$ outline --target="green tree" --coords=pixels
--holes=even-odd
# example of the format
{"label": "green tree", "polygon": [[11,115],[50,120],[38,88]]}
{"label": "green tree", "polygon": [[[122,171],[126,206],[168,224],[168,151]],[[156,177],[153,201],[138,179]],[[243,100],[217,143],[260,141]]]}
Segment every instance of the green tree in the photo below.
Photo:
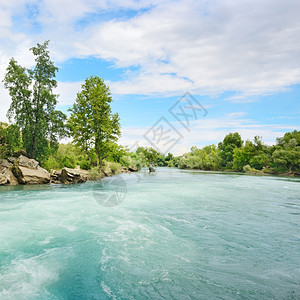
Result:
{"label": "green tree", "polygon": [[283,137],[277,138],[277,148],[284,148],[289,147],[289,144],[290,140],[293,140],[292,144],[293,144],[296,146],[300,146],[300,131],[294,130],[295,131],[285,133]]}
{"label": "green tree", "polygon": [[282,172],[300,172],[300,131],[295,130],[292,132],[288,132],[284,134],[284,136],[277,139],[277,144],[275,150],[272,154],[272,161],[273,165],[277,171]]}
{"label": "green tree", "polygon": [[106,86],[103,80],[96,76],[91,76],[84,81],[86,82],[82,85],[82,89],[78,94],[73,107],[70,109],[71,115],[68,121],[68,125],[75,144],[92,159],[91,154],[94,148],[97,159],[97,163],[102,169],[103,165],[103,160],[108,157],[113,146],[120,136],[121,133],[119,115],[112,113],[111,108],[112,97],[108,86]]}
{"label": "green tree", "polygon": [[0,122],[0,158],[5,158],[9,156],[12,156],[14,152],[15,152],[22,149],[22,142],[20,130],[18,126],[13,124],[9,125],[5,123]]}
{"label": "green tree", "polygon": [[57,103],[57,95],[53,94],[53,89],[58,85],[55,79],[56,71],[58,70],[50,59],[48,48],[49,40],[42,44],[38,44],[30,49],[35,57],[36,65],[31,70],[18,65],[17,61],[12,58],[9,63],[5,77],[3,81],[5,86],[9,91],[12,101],[7,114],[9,119],[14,121],[21,128],[24,146],[29,157],[38,159],[39,161],[43,161],[51,154],[51,146],[57,144],[59,137],[65,136],[64,123],[66,117],[63,113],[55,110]]}
{"label": "green tree", "polygon": [[145,148],[139,147],[137,150],[137,153],[141,153],[139,152],[138,152],[140,148],[144,149],[142,151],[142,152],[144,156],[146,164],[149,167],[153,165],[157,165],[158,159],[160,155],[160,153],[153,148],[151,147],[147,148],[147,147]]}
{"label": "green tree", "polygon": [[221,152],[220,154],[222,161],[222,166],[226,168],[231,169],[233,164],[233,153],[235,148],[241,148],[243,144],[243,142],[239,133],[235,132],[236,133],[230,133],[226,135],[223,141],[218,144],[218,148],[219,148]]}

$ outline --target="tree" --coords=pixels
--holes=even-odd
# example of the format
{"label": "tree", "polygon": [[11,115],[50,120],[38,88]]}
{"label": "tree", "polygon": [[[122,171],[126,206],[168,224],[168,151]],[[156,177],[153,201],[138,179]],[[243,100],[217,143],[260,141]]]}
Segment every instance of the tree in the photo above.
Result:
{"label": "tree", "polygon": [[68,121],[68,125],[75,144],[91,158],[91,153],[94,148],[97,158],[97,164],[102,168],[104,159],[108,156],[111,148],[121,135],[119,115],[112,113],[110,104],[113,100],[108,86],[106,86],[103,80],[97,76],[91,76],[85,80],[85,82],[82,86],[82,90],[77,95],[76,101],[71,109],[69,109],[71,115]]}
{"label": "tree", "polygon": [[22,149],[22,142],[20,130],[18,126],[14,125],[9,125],[5,123],[0,122],[0,158],[5,158],[9,156],[12,156],[14,152],[15,152]]}
{"label": "tree", "polygon": [[243,144],[243,142],[239,133],[235,132],[236,133],[230,133],[226,135],[223,141],[218,144],[218,148],[219,148],[221,152],[220,154],[222,161],[222,166],[230,169],[232,168],[233,154],[235,148],[241,148]]}
{"label": "tree", "polygon": [[139,147],[136,152],[139,153],[141,152],[138,152],[140,148],[144,149],[142,151],[142,152],[145,158],[146,164],[149,168],[150,167],[153,165],[157,165],[157,161],[160,155],[160,153],[153,148],[151,147],[147,148],[147,147],[145,148]]}
{"label": "tree", "polygon": [[285,133],[283,137],[277,139],[277,144],[275,150],[272,154],[272,161],[275,168],[281,172],[287,171],[290,172],[300,172],[300,131],[294,130],[293,132],[289,132]]}
{"label": "tree", "polygon": [[5,86],[9,91],[12,101],[7,114],[9,119],[14,121],[21,128],[24,146],[29,157],[38,159],[39,161],[43,161],[48,157],[51,152],[51,146],[57,144],[58,138],[65,135],[64,124],[66,117],[63,113],[55,110],[57,103],[57,95],[53,94],[53,90],[57,85],[55,78],[57,70],[50,58],[48,49],[49,40],[42,44],[38,44],[30,49],[35,57],[36,65],[31,70],[20,66],[14,58],[11,59],[7,68],[7,72],[3,81]]}
{"label": "tree", "polygon": [[294,130],[295,131],[285,133],[283,137],[277,138],[277,148],[283,148],[288,147],[290,140],[294,140],[295,141],[291,142],[295,144],[295,146],[300,146],[300,131]]}

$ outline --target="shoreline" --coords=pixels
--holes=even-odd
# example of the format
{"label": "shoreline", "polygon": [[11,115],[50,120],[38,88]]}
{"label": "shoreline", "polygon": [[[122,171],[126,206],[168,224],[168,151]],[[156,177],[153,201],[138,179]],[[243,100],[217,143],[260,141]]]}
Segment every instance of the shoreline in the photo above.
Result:
{"label": "shoreline", "polygon": [[[289,173],[276,174],[272,173],[254,172],[242,172],[230,170],[212,170],[192,169],[182,169],[177,167],[173,167],[179,170],[186,171],[191,171],[207,173],[216,174],[229,174],[242,175],[261,176],[283,177],[286,178],[300,178],[300,174],[294,173],[291,174]],[[167,168],[169,167],[164,167]]]}

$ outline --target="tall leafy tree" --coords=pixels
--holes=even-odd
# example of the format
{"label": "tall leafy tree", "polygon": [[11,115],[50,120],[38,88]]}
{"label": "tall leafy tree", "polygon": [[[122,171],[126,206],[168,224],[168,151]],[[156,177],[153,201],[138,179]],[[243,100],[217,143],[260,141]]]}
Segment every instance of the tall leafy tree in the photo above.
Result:
{"label": "tall leafy tree", "polygon": [[110,152],[115,149],[115,143],[121,135],[119,115],[112,113],[110,104],[113,100],[108,86],[106,86],[103,80],[97,76],[91,76],[85,80],[85,82],[82,86],[82,90],[77,95],[76,101],[71,109],[70,108],[71,115],[68,122],[71,134],[76,145],[77,145],[92,159],[92,153],[95,152],[97,157],[97,163],[101,168],[103,165],[103,160],[109,156]]}
{"label": "tall leafy tree", "polygon": [[11,59],[7,68],[7,72],[3,81],[5,86],[9,91],[12,101],[7,115],[10,120],[14,120],[17,125],[22,129],[22,135],[24,146],[29,157],[44,161],[51,152],[51,146],[57,144],[58,138],[65,135],[64,124],[66,117],[63,113],[55,110],[57,103],[57,95],[52,92],[57,85],[55,78],[57,70],[50,58],[48,47],[49,41],[47,41],[42,44],[38,44],[30,49],[35,57],[36,64],[31,70],[20,66],[14,58]]}
{"label": "tall leafy tree", "polygon": [[221,150],[220,155],[222,159],[222,165],[227,168],[230,169],[232,168],[233,154],[235,148],[241,148],[243,144],[243,142],[239,133],[235,132],[236,133],[230,133],[226,135],[223,141],[218,144],[218,148]]}

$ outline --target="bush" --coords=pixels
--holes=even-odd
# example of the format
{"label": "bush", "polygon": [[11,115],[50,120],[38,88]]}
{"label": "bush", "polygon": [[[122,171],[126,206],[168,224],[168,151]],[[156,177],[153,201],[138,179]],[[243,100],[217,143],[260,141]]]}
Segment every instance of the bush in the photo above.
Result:
{"label": "bush", "polygon": [[50,172],[52,170],[58,170],[63,168],[63,166],[61,162],[61,161],[58,160],[51,155],[42,165],[44,168]]}
{"label": "bush", "polygon": [[104,170],[107,174],[111,175],[115,175],[121,173],[122,169],[122,168],[121,164],[113,162],[105,162]]}
{"label": "bush", "polygon": [[263,167],[262,172],[266,174],[275,174],[278,172],[272,168],[268,167]]}
{"label": "bush", "polygon": [[90,180],[99,180],[103,178],[105,176],[101,173],[99,173],[99,169],[98,167],[94,167],[90,169],[89,172],[89,176]]}
{"label": "bush", "polygon": [[134,161],[132,157],[128,156],[122,156],[120,160],[120,164],[125,167],[127,168],[129,167],[133,167],[134,165]]}
{"label": "bush", "polygon": [[246,165],[243,167],[243,171],[246,173],[251,174],[261,174],[262,172],[254,168],[251,168],[250,165]]}
{"label": "bush", "polygon": [[80,161],[79,164],[80,168],[84,170],[89,170],[91,169],[91,165],[90,161],[86,161],[86,160],[84,161]]}
{"label": "bush", "polygon": [[62,163],[64,167],[71,168],[75,168],[76,166],[75,160],[72,157],[68,156],[64,156],[62,160]]}

